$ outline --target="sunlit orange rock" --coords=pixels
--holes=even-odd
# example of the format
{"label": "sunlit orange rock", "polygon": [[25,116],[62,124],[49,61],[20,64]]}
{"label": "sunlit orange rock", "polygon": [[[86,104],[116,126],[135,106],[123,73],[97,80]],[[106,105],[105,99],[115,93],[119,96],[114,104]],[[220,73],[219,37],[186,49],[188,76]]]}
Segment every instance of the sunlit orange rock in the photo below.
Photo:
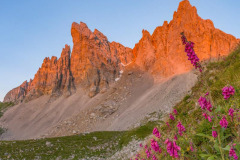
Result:
{"label": "sunlit orange rock", "polygon": [[132,61],[132,50],[121,45],[121,44],[114,42],[110,43],[105,35],[96,29],[92,32],[85,23],[81,22],[79,24],[74,22],[72,25],[71,32],[73,40],[73,49],[71,59],[71,69],[76,85],[80,85],[86,88],[90,87],[89,97],[91,97],[95,95],[102,90],[108,89],[109,84],[113,81],[119,76],[119,72],[121,68],[121,62],[128,63]]}
{"label": "sunlit orange rock", "polygon": [[24,81],[20,86],[15,88],[8,92],[4,98],[4,102],[18,101],[22,101],[26,95],[26,92],[29,86],[29,83],[26,81]]}
{"label": "sunlit orange rock", "polygon": [[72,89],[74,88],[73,79],[70,69],[70,55],[71,51],[70,50],[70,46],[66,45],[65,44],[65,48],[63,48],[61,55],[62,56],[58,59],[54,56],[50,59],[49,57],[45,58],[41,67],[35,75],[30,87],[30,91],[37,95],[50,94],[61,93],[62,91],[66,91],[70,94]]}
{"label": "sunlit orange rock", "polygon": [[12,90],[5,96],[4,101],[10,101],[19,102],[24,100],[30,100],[45,94],[51,95],[55,97],[64,94],[70,95],[78,87],[87,91],[90,97],[94,96],[98,93],[107,89],[110,83],[114,81],[119,76],[120,72],[126,64],[133,63],[137,64],[141,69],[149,72],[156,76],[166,77],[188,71],[193,68],[191,64],[187,59],[186,53],[184,51],[184,45],[182,45],[180,33],[184,32],[188,40],[195,42],[195,51],[201,60],[216,59],[222,56],[226,56],[240,41],[233,36],[225,33],[220,30],[215,28],[212,20],[203,20],[197,13],[197,9],[190,4],[188,0],[183,0],[179,5],[178,10],[174,13],[172,21],[169,24],[166,20],[163,25],[156,28],[152,35],[146,30],[142,30],[142,38],[135,46],[133,50],[122,45],[116,42],[109,42],[106,36],[96,29],[92,32],[85,23],[81,22],[72,24],[71,33],[73,41],[73,49],[71,54],[70,46],[66,45],[62,52],[61,56],[58,60],[57,57],[45,58],[41,67],[36,74],[33,80],[29,82],[25,81],[22,85]]}
{"label": "sunlit orange rock", "polygon": [[30,82],[25,81],[22,85],[12,90],[5,96],[4,100],[5,102],[10,101],[18,102],[23,100],[24,99],[30,100],[38,97],[42,95],[48,94],[53,96],[57,96],[62,95],[63,92],[69,95],[73,92],[75,88],[71,71],[70,70],[70,46],[66,45],[65,44],[65,48],[63,48],[61,55],[62,56],[58,59],[54,56],[50,59],[49,57],[45,58],[42,65],[39,69],[35,75],[34,79],[29,81]]}
{"label": "sunlit orange rock", "polygon": [[218,58],[221,56],[226,56],[236,45],[239,41],[234,36],[225,33],[220,30],[215,28],[213,22],[210,20],[203,20],[197,13],[197,9],[190,4],[188,0],[183,0],[179,5],[178,10],[174,13],[172,21],[171,20],[169,24],[166,20],[163,25],[156,28],[151,36],[147,31],[143,30],[143,35],[141,40],[134,46],[133,53],[136,57],[135,61],[141,68],[146,70],[154,74],[165,76],[168,76],[188,71],[188,70],[192,69],[192,65],[190,63],[187,59],[186,53],[184,51],[184,45],[182,45],[180,33],[184,32],[188,40],[195,42],[195,51],[200,59],[201,60],[211,59]]}
{"label": "sunlit orange rock", "polygon": [[73,49],[71,57],[70,46],[66,45],[61,54],[61,56],[58,60],[56,56],[45,58],[41,67],[35,75],[34,79],[29,82],[25,82],[20,86],[12,90],[5,96],[4,101],[10,101],[19,102],[24,99],[28,101],[43,95],[59,96],[63,94],[72,95],[70,94],[76,90],[76,86],[81,86],[86,90],[90,97],[94,96],[102,90],[106,90],[111,82],[115,80],[119,75],[121,70],[125,64],[129,64],[133,60],[132,50],[116,42],[109,42],[106,36],[96,29],[92,32],[83,21],[79,24],[73,22],[71,31],[73,40]]}

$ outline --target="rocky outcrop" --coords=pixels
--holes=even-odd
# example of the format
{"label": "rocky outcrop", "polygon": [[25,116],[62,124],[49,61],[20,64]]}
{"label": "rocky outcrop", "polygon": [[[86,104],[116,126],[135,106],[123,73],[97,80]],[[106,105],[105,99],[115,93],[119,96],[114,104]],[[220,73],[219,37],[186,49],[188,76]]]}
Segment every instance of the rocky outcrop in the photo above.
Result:
{"label": "rocky outcrop", "polygon": [[112,54],[117,56],[120,61],[123,65],[127,65],[127,64],[131,63],[134,57],[132,53],[132,49],[127,47],[125,47],[119,43],[113,41],[113,42],[110,43],[110,50]]}
{"label": "rocky outcrop", "polygon": [[28,101],[43,95],[47,94],[53,96],[58,96],[64,94],[70,95],[75,89],[73,78],[72,74],[70,70],[70,46],[66,45],[65,44],[65,48],[63,48],[61,55],[62,56],[58,59],[54,56],[50,59],[49,57],[45,58],[42,65],[39,69],[35,75],[34,79],[29,81],[30,82],[25,81],[23,84],[16,88],[12,90],[5,96],[4,101],[4,102],[11,101],[18,102],[24,100],[24,99]]}
{"label": "rocky outcrop", "polygon": [[70,55],[71,51],[70,50],[70,46],[66,45],[65,44],[65,48],[63,48],[61,55],[62,56],[58,59],[54,56],[51,58],[48,57],[44,59],[43,63],[41,67],[35,75],[35,76],[28,91],[27,97],[31,100],[33,98],[38,97],[45,94],[50,94],[53,96],[57,96],[62,94],[63,92],[69,95],[70,94],[74,91],[75,86],[74,85],[73,78],[72,74],[70,70]]}
{"label": "rocky outcrop", "polygon": [[75,86],[81,86],[85,88],[90,97],[94,96],[101,91],[105,91],[109,86],[109,84],[119,76],[124,64],[129,64],[133,58],[132,51],[133,50],[115,42],[109,42],[106,36],[96,29],[92,32],[85,23],[81,22],[80,24],[73,22],[71,32],[73,40],[73,50],[71,56],[70,46],[67,45],[63,48],[60,59],[54,56],[50,58],[49,57],[45,58],[41,66],[35,75],[34,79],[29,82],[25,82],[20,86],[12,90],[5,96],[4,101],[11,101],[18,102],[24,100],[28,101],[36,98],[42,95],[50,95],[53,97],[57,97],[63,94],[70,95],[74,92],[76,88]]}
{"label": "rocky outcrop", "polygon": [[20,86],[15,88],[8,92],[4,98],[4,101],[2,102],[9,102],[14,101],[12,102],[22,101],[26,95],[27,91],[28,90],[30,85],[31,85],[31,80],[30,82],[24,81]]}
{"label": "rocky outcrop", "polygon": [[195,50],[200,60],[212,59],[227,55],[236,45],[239,41],[233,36],[225,33],[215,28],[213,22],[210,20],[203,20],[197,13],[197,9],[190,4],[188,0],[183,0],[179,5],[178,10],[174,13],[172,21],[171,20],[169,24],[166,20],[163,25],[156,28],[151,36],[147,30],[143,30],[143,35],[140,41],[134,46],[133,53],[136,57],[135,62],[143,69],[149,71],[155,75],[168,76],[175,74],[182,73],[192,69],[192,66],[188,60],[181,41],[180,33],[184,32],[187,38],[195,43]]}
{"label": "rocky outcrop", "polygon": [[121,62],[128,63],[132,61],[132,50],[121,45],[121,44],[114,42],[110,43],[105,35],[96,29],[92,32],[85,23],[81,22],[80,24],[74,23],[73,22],[71,32],[73,40],[73,49],[71,59],[71,70],[76,84],[84,86],[86,88],[90,88],[89,95],[91,97],[102,91],[106,90],[111,82],[115,80],[119,76],[119,72],[121,69]]}
{"label": "rocky outcrop", "polygon": [[180,33],[184,32],[188,40],[195,42],[195,50],[200,60],[215,59],[228,54],[239,42],[234,36],[227,34],[216,28],[211,20],[204,20],[198,16],[196,8],[191,5],[188,0],[183,0],[179,5],[178,10],[174,13],[172,21],[169,24],[166,20],[163,25],[156,28],[152,35],[146,30],[142,30],[142,38],[135,46],[133,50],[115,42],[109,42],[106,36],[96,29],[92,32],[85,23],[81,22],[72,24],[71,33],[73,41],[73,47],[72,54],[68,45],[65,46],[59,59],[57,57],[45,58],[41,67],[36,74],[33,80],[29,82],[25,82],[20,86],[12,90],[5,96],[4,101],[15,101],[30,100],[45,94],[52,95],[53,98],[63,94],[70,95],[79,86],[87,91],[90,97],[95,96],[98,92],[103,92],[108,88],[110,83],[120,76],[120,72],[124,67],[132,62],[138,65],[142,70],[147,71],[154,75],[165,77],[185,72],[193,68],[191,64],[187,59],[186,53],[184,51],[184,45],[182,45]]}

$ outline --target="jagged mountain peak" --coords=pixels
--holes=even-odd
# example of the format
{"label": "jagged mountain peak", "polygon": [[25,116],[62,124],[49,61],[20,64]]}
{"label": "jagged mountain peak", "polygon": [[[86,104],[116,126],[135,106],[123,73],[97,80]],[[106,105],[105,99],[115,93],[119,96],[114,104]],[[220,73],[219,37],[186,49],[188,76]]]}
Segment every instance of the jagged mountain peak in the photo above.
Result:
{"label": "jagged mountain peak", "polygon": [[173,18],[170,22],[164,21],[162,26],[156,27],[152,35],[146,30],[142,30],[142,37],[133,49],[124,46],[116,42],[109,42],[105,35],[96,29],[92,32],[84,22],[77,23],[73,21],[71,31],[73,42],[72,54],[69,46],[67,44],[63,49],[60,58],[55,57],[49,58],[45,58],[41,67],[36,74],[33,80],[29,82],[28,87],[22,90],[18,88],[25,88],[20,86],[7,94],[5,100],[10,101],[23,100],[26,96],[30,100],[45,94],[60,95],[66,91],[70,94],[74,91],[76,86],[81,86],[88,92],[91,97],[108,88],[110,83],[114,82],[119,76],[124,64],[135,63],[141,69],[155,75],[162,77],[166,77],[186,72],[192,69],[192,65],[188,61],[180,37],[180,33],[184,31],[189,40],[195,42],[195,50],[201,60],[221,58],[221,56],[225,56],[240,42],[234,36],[227,34],[220,30],[215,28],[212,20],[204,20],[198,15],[196,7],[192,6],[188,0],[183,0],[179,5],[178,9],[173,13]]}
{"label": "jagged mountain peak", "polygon": [[96,28],[93,33],[100,39],[103,40],[108,41],[107,37],[102,33],[98,30]]}
{"label": "jagged mountain peak", "polygon": [[65,45],[65,46],[62,50],[61,57],[63,57],[70,56],[71,52],[70,46],[66,44]]}
{"label": "jagged mountain peak", "polygon": [[185,72],[192,69],[192,65],[188,61],[185,55],[183,46],[181,43],[180,33],[184,31],[188,39],[195,42],[196,52],[198,52],[199,58],[202,60],[217,58],[227,55],[236,45],[239,41],[233,36],[225,33],[215,28],[213,22],[210,20],[205,20],[200,17],[197,13],[196,7],[192,6],[188,0],[183,0],[179,5],[178,10],[174,12],[173,19],[169,23],[165,21],[162,26],[157,27],[151,36],[147,31],[143,30],[143,35],[141,39],[135,46],[133,49],[133,53],[136,57],[135,61],[139,66],[139,67],[148,71],[155,75],[164,77]]}
{"label": "jagged mountain peak", "polygon": [[72,35],[76,32],[75,31],[78,33],[86,36],[88,37],[93,33],[91,31],[85,23],[81,22],[79,23],[81,24],[79,24],[75,22],[72,23],[71,31]]}
{"label": "jagged mountain peak", "polygon": [[73,21],[71,31],[73,42],[73,49],[72,53],[69,45],[66,44],[62,51],[61,55],[59,59],[55,56],[45,58],[41,66],[35,75],[33,80],[14,89],[7,94],[4,101],[9,101],[20,102],[24,100],[27,101],[34,99],[47,94],[53,97],[57,97],[63,94],[69,95],[76,91],[76,86],[81,86],[91,97],[94,96],[101,91],[106,89],[112,81],[113,82],[119,76],[119,72],[122,68],[121,62],[122,63],[126,64],[132,61],[132,49],[125,47],[119,43],[115,42],[110,43],[105,35],[96,29],[92,32],[85,23],[81,22],[79,24]]}

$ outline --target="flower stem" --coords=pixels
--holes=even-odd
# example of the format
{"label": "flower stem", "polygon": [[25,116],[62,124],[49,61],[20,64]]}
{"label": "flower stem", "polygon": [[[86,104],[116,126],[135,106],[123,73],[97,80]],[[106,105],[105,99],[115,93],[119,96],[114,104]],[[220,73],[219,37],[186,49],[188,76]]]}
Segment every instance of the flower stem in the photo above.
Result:
{"label": "flower stem", "polygon": [[[222,149],[221,141],[220,136],[220,134],[218,134],[219,147],[221,154],[222,160],[225,160],[224,155]],[[219,133],[220,133],[220,132],[219,131]]]}

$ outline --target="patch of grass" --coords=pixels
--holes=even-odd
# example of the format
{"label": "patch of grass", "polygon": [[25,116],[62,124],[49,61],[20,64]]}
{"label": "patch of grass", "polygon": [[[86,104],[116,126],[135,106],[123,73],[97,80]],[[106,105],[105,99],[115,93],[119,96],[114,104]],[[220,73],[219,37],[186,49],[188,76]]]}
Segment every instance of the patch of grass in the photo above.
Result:
{"label": "patch of grass", "polygon": [[129,143],[132,139],[133,138],[139,139],[143,139],[152,133],[153,129],[158,123],[159,122],[147,122],[146,124],[137,128],[133,129],[129,131],[125,131],[125,134],[123,135],[121,140],[119,141],[120,147],[121,148]]}
{"label": "patch of grass", "polygon": [[25,159],[38,159],[36,158],[45,159],[56,159],[57,157],[62,159],[66,159],[71,157],[75,157],[75,159],[85,158],[86,159],[93,159],[93,157],[98,157],[104,159],[112,155],[117,151],[121,150],[123,146],[127,145],[132,139],[142,139],[149,135],[157,124],[157,122],[149,122],[144,125],[134,129],[127,131],[112,131],[94,132],[90,133],[71,136],[52,138],[41,139],[37,140],[11,141],[0,141],[0,159]]}
{"label": "patch of grass", "polygon": [[0,102],[0,117],[1,117],[6,109],[14,105],[14,103],[12,102],[4,102],[6,103]]}
{"label": "patch of grass", "polygon": [[[7,103],[0,102],[0,117],[2,117],[4,113],[5,110],[10,107],[14,105],[14,103],[10,102],[5,102]],[[0,127],[0,135],[2,135],[5,131],[5,129]]]}
{"label": "patch of grass", "polygon": [[5,131],[5,129],[0,127],[0,135],[2,135]]}

